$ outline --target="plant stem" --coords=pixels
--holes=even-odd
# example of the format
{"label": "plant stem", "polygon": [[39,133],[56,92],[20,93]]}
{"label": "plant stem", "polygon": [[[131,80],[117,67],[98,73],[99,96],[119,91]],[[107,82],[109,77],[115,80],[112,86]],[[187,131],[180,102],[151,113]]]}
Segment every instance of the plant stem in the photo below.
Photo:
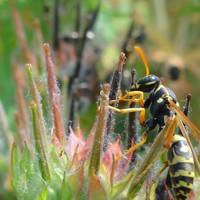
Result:
{"label": "plant stem", "polygon": [[[85,46],[87,39],[87,33],[92,30],[94,26],[99,13],[100,8],[101,4],[101,0],[99,0],[99,3],[98,3],[96,8],[93,12],[83,32],[83,34],[82,38],[78,38],[76,46],[76,53],[77,59],[75,67],[74,73],[70,78],[68,84],[68,88],[69,96],[77,95],[76,94],[77,91],[73,90],[73,89],[76,79],[79,83],[79,75],[81,70],[82,64],[83,53],[85,48]],[[70,112],[71,115],[69,115],[68,121],[72,121],[72,127],[74,122],[74,119],[71,117],[75,115],[75,113]],[[73,98],[71,98],[71,102],[68,104],[71,106],[69,107],[74,106],[73,102]],[[73,107],[71,108],[72,112],[76,112],[76,111],[75,107]]]}
{"label": "plant stem", "polygon": [[46,65],[48,77],[48,82],[49,94],[52,107],[53,119],[54,126],[55,130],[55,134],[61,144],[63,143],[64,135],[64,125],[61,111],[60,102],[60,95],[59,90],[57,86],[55,73],[54,70],[54,66],[50,52],[50,49],[49,44],[45,43],[44,45],[44,49],[45,55]]}
{"label": "plant stem", "polygon": [[16,114],[16,122],[19,134],[19,143],[21,148],[25,147],[24,146],[24,142],[26,143],[29,149],[29,151],[32,147],[31,141],[29,128],[28,125],[29,117],[28,119],[27,109],[26,111],[27,106],[24,97],[24,92],[25,86],[24,79],[24,75],[23,73],[17,65],[13,65],[13,73],[16,85],[16,98],[18,109],[17,113]]}
{"label": "plant stem", "polygon": [[[124,53],[122,52],[121,52],[118,63],[117,68],[114,72],[113,75],[111,82],[111,89],[109,95],[109,101],[112,100],[117,100],[118,97],[117,96],[120,89],[122,77],[122,73],[123,67],[125,63],[126,57]],[[104,145],[104,151],[106,150],[109,140],[109,135],[110,135],[112,130],[113,130],[114,125],[113,120],[113,113],[110,109],[109,111],[108,118],[106,124],[106,129]],[[116,103],[112,106],[117,106],[117,103]]]}
{"label": "plant stem", "polygon": [[50,179],[50,172],[49,168],[46,154],[44,145],[42,141],[42,127],[41,123],[39,119],[39,113],[38,108],[35,102],[33,101],[31,104],[32,119],[33,127],[33,132],[35,143],[35,148],[37,153],[40,170],[42,176],[45,181],[51,180]]}
{"label": "plant stem", "polygon": [[130,54],[129,50],[127,50],[127,47],[130,40],[131,39],[134,27],[134,22],[133,24],[132,20],[130,24],[127,32],[123,43],[121,48],[122,52],[124,52],[127,58],[128,58]]}
{"label": "plant stem", "polygon": [[54,50],[58,50],[59,46],[59,0],[54,0],[54,18],[53,27],[54,25],[53,30],[53,48]]}
{"label": "plant stem", "polygon": [[[132,112],[128,114],[128,146],[128,150],[132,145],[132,143],[136,144],[137,138],[137,114],[136,112]],[[131,84],[132,86],[135,83],[136,79],[136,71],[134,68],[131,72],[132,77]],[[131,164],[136,161],[136,155],[137,154],[133,153],[132,157],[132,161]],[[134,108],[136,103],[132,102],[129,107],[132,108]]]}
{"label": "plant stem", "polygon": [[33,80],[32,69],[32,65],[30,64],[28,64],[26,65],[28,73],[28,77],[30,84],[31,89],[32,97],[37,106],[38,110],[38,120],[40,121],[42,138],[41,138],[44,143],[45,147],[47,146],[47,133],[45,125],[45,121],[43,113],[41,101],[41,97],[36,85],[34,78]]}
{"label": "plant stem", "polygon": [[27,40],[26,35],[25,37],[25,32],[21,18],[19,13],[17,9],[16,8],[14,1],[10,0],[9,1],[9,2],[12,12],[13,20],[15,24],[16,30],[16,34],[18,38],[19,44],[22,51],[22,53],[27,62],[28,62],[35,65],[33,66],[37,66],[36,63],[36,59],[34,55],[32,53],[28,47]]}
{"label": "plant stem", "polygon": [[110,91],[110,85],[108,84],[104,84],[102,90],[100,93],[100,108],[97,120],[97,126],[94,138],[94,141],[92,149],[89,167],[89,174],[90,176],[94,174],[94,173],[97,174],[99,169],[101,156],[102,150],[103,141],[106,124],[108,116],[108,111],[109,99],[108,95]]}

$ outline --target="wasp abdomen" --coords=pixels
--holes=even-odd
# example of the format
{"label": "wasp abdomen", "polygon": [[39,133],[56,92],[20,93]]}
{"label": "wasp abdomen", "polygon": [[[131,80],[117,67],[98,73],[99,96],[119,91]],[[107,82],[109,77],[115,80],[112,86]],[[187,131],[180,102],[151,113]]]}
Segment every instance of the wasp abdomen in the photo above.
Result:
{"label": "wasp abdomen", "polygon": [[183,136],[175,134],[173,138],[173,143],[171,147],[168,152],[169,169],[169,173],[171,182],[171,188],[172,192],[176,198],[178,200],[186,200],[192,190],[193,185],[194,173],[194,162],[191,150],[187,143],[186,139]]}

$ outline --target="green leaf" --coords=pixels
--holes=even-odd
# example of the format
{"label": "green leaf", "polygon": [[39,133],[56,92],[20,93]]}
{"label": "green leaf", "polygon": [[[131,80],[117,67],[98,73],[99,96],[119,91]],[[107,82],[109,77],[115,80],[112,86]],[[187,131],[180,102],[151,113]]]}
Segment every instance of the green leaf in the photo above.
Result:
{"label": "green leaf", "polygon": [[38,165],[37,161],[33,155],[30,152],[26,145],[22,151],[20,151],[14,143],[12,147],[11,154],[11,162],[12,180],[12,184],[15,191],[18,199],[27,199],[25,200],[37,199],[38,196],[45,186],[44,182],[40,176],[38,175],[39,173]]}
{"label": "green leaf", "polygon": [[48,181],[49,179],[50,181],[50,175],[49,164],[47,158],[45,146],[42,139],[42,125],[39,119],[39,113],[37,105],[33,102],[32,102],[31,106],[32,116],[33,128],[33,132],[35,143],[35,148],[37,153],[40,170],[42,176],[44,180]]}
{"label": "green leaf", "polygon": [[83,182],[84,184],[84,172],[83,165],[81,168],[71,174],[65,174],[65,175],[62,186],[62,200],[69,199],[83,199],[84,197]]}
{"label": "green leaf", "polygon": [[110,198],[114,200],[117,197],[121,194],[126,190],[127,190],[128,187],[130,183],[131,178],[134,176],[135,172],[135,170],[132,170],[131,172],[120,181],[115,184],[114,185],[112,188],[112,189],[111,193]]}
{"label": "green leaf", "polygon": [[43,144],[44,148],[47,148],[47,133],[45,124],[45,120],[43,114],[41,99],[41,96],[38,90],[38,88],[35,81],[33,77],[32,66],[31,64],[28,64],[26,65],[28,78],[31,91],[32,98],[36,104],[37,106],[37,111],[38,115],[37,115],[40,127],[38,127],[42,130],[40,130],[41,134],[39,137],[41,141],[41,144]]}
{"label": "green leaf", "polygon": [[110,90],[110,86],[105,84],[101,92],[100,105],[100,109],[97,122],[97,126],[94,138],[94,140],[91,155],[89,166],[89,174],[90,176],[94,174],[93,173],[97,174],[99,170],[100,164],[101,155],[102,151],[103,139],[104,135],[104,131],[106,127],[106,125],[108,114],[108,107],[109,101],[108,95]]}
{"label": "green leaf", "polygon": [[12,184],[14,189],[17,189],[18,184],[17,181],[18,179],[16,178],[20,177],[20,173],[19,162],[20,158],[18,154],[18,150],[16,145],[14,142],[11,149],[11,164],[12,180]]}
{"label": "green leaf", "polygon": [[37,200],[47,200],[48,196],[48,191],[46,187],[38,196]]}

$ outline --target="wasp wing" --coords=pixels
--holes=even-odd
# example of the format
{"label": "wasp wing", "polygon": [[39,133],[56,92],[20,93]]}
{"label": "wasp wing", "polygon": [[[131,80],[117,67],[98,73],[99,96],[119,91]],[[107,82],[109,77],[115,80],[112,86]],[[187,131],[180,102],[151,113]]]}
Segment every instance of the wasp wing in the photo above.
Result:
{"label": "wasp wing", "polygon": [[178,125],[181,131],[183,136],[186,138],[188,145],[189,145],[193,155],[194,160],[195,168],[200,176],[200,165],[197,154],[196,153],[191,142],[187,132],[182,121],[181,121],[179,117],[178,121]]}
{"label": "wasp wing", "polygon": [[170,108],[172,108],[177,114],[180,120],[192,130],[192,134],[198,141],[200,144],[200,129],[194,124],[190,121],[190,120],[181,110],[172,100],[168,100]]}
{"label": "wasp wing", "polygon": [[172,141],[175,130],[177,126],[178,121],[177,120],[176,118],[172,120],[170,124],[168,129],[167,129],[165,137],[166,137],[164,147],[166,147],[168,150],[170,148]]}

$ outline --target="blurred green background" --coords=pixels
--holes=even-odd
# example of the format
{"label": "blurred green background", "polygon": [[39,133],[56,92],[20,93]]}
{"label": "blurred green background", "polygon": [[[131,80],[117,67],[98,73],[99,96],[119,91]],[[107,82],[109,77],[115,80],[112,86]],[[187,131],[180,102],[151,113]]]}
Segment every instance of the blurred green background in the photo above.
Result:
{"label": "blurred green background", "polygon": [[[169,86],[177,94],[180,104],[183,105],[187,93],[191,93],[193,97],[191,108],[191,120],[200,127],[200,86],[199,82],[200,78],[200,0],[175,0],[171,1],[163,0],[102,0],[100,11],[97,21],[94,28],[95,37],[91,43],[100,49],[100,53],[96,67],[101,83],[105,82],[109,74],[112,73],[116,66],[123,42],[126,36],[131,22],[134,26],[133,34],[136,38],[142,29],[146,39],[141,45],[147,55],[151,68],[151,72],[161,77],[165,85]],[[34,22],[35,18],[39,19],[44,41],[52,44],[54,0],[41,0],[37,1],[25,0],[0,0],[0,100],[3,104],[11,126],[14,127],[15,122],[16,102],[15,85],[12,69],[12,63],[16,63],[23,67],[26,64],[16,34],[16,30],[11,8],[10,3],[14,2],[16,7],[20,14],[28,42],[29,48],[35,52],[39,51],[39,47],[35,45],[35,39]],[[60,18],[60,35],[62,36],[74,31],[76,12],[76,0],[60,0],[59,12]],[[9,182],[10,178],[7,174],[9,159],[4,152],[0,156],[0,184],[3,183],[5,187],[0,187],[0,199],[15,199],[12,195],[4,191],[6,185],[10,185],[5,180]],[[81,29],[83,30],[87,20],[88,14],[93,11],[98,3],[98,0],[80,0],[82,5],[82,16]],[[143,65],[136,55],[132,53],[126,66],[129,70],[135,67],[139,77],[144,76],[144,69]],[[96,104],[94,103],[87,113],[82,116],[82,124],[89,129],[93,121],[96,110]],[[174,80],[174,71],[171,69],[176,69],[180,72],[180,76],[178,80]],[[119,117],[117,124],[123,128]],[[3,149],[4,144],[0,142],[0,149]],[[133,44],[131,43],[128,48],[133,49]],[[29,94],[25,94],[26,99]]]}
{"label": "blurred green background", "polygon": [[[98,66],[97,66],[102,82],[109,71],[113,70],[118,59],[121,45],[132,20],[137,27],[141,26],[145,29],[146,39],[144,47],[152,68],[152,72],[164,77],[164,81],[177,93],[180,103],[184,102],[185,95],[189,92],[193,94],[192,107],[192,120],[200,125],[200,120],[199,116],[200,110],[200,88],[199,84],[200,76],[200,28],[199,24],[200,20],[200,0],[180,1],[176,0],[172,1],[162,0],[129,0],[125,1],[119,0],[111,0],[109,1],[103,1],[98,19],[95,28],[95,38],[94,43],[101,48],[102,52]],[[13,122],[13,114],[15,110],[15,84],[13,80],[11,65],[11,60],[16,59],[19,63],[20,51],[18,42],[16,38],[16,31],[11,12],[10,6],[7,0],[0,0],[0,95],[0,100],[2,101],[10,121]],[[53,5],[55,1],[49,0],[32,1],[28,0],[15,0],[15,4],[22,18],[30,47],[35,49],[33,39],[34,35],[33,26],[33,20],[37,17],[40,21],[44,40],[51,43],[52,37]],[[61,7],[60,11],[61,29],[61,34],[66,34],[74,30],[75,8],[75,1],[69,0],[60,0]],[[168,72],[167,68],[170,64],[171,60],[180,64],[181,74],[181,78],[177,81],[173,81],[168,78]],[[86,0],[82,3],[83,23],[87,13],[94,9],[97,3],[95,0]],[[139,76],[145,73],[138,60],[135,66],[138,71]],[[129,63],[131,69],[133,63]]]}

